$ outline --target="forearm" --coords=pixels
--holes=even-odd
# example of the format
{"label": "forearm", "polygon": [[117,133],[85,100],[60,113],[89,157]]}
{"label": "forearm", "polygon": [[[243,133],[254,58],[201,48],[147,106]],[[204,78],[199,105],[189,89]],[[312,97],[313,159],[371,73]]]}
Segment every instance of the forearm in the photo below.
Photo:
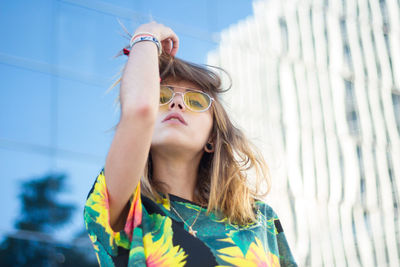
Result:
{"label": "forearm", "polygon": [[159,105],[159,78],[158,59],[157,46],[152,42],[148,41],[144,41],[135,44],[132,48],[127,62],[125,66],[121,80],[120,94],[121,110],[122,116],[127,115],[132,115],[132,113],[140,112],[144,110],[148,110],[150,115],[155,115]]}
{"label": "forearm", "polygon": [[[125,217],[124,209],[130,197],[135,190],[143,173],[149,152],[151,144],[155,121],[158,111],[159,105],[160,87],[157,45],[151,41],[141,41],[133,45],[122,75],[120,89],[121,117],[107,156],[105,166],[105,177],[107,188],[109,194],[110,216],[110,224],[119,229],[122,225],[120,216]],[[172,56],[178,50],[178,38],[174,32],[169,28],[154,22],[140,26],[135,32],[151,32],[163,45],[163,50],[168,51]],[[169,43],[170,39],[174,45],[172,48],[164,45]]]}

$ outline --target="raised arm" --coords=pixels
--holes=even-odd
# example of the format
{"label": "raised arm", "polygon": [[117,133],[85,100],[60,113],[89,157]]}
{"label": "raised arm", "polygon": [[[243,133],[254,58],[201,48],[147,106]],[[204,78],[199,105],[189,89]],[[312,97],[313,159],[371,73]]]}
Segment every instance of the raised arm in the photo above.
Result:
{"label": "raised arm", "polygon": [[[121,117],[109,150],[106,159],[104,170],[109,199],[110,223],[114,231],[122,230],[126,218],[127,204],[140,179],[143,174],[146,161],[149,152],[154,125],[159,106],[159,74],[157,46],[152,41],[142,41],[134,45],[130,53],[122,75],[120,89]],[[179,43],[178,38],[174,32],[169,28],[154,22],[139,26],[134,33],[145,32],[152,33],[161,42],[164,51],[174,56],[177,51]]]}

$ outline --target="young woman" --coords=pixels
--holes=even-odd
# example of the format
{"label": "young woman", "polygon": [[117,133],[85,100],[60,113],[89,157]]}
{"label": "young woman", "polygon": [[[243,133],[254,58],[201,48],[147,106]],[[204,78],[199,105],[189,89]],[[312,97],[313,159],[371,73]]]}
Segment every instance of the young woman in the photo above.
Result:
{"label": "young woman", "polygon": [[[296,266],[277,215],[268,205],[260,200],[269,190],[267,167],[261,155],[247,140],[241,131],[232,124],[219,99],[219,95],[222,91],[220,77],[208,68],[183,61],[174,57],[180,44],[177,35],[169,28],[154,22],[139,26],[132,38],[129,51],[124,49],[125,54],[129,54],[120,82],[120,92],[121,116],[104,166],[98,175],[88,196],[84,211],[85,224],[101,266],[285,266]],[[250,184],[246,175],[252,168],[255,174]]]}

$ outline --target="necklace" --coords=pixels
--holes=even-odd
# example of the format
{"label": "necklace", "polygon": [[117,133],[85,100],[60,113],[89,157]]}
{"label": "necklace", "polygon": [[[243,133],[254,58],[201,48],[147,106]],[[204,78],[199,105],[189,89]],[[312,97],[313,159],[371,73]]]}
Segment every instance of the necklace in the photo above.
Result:
{"label": "necklace", "polygon": [[201,207],[199,207],[199,211],[195,219],[191,225],[188,225],[188,224],[176,210],[171,204],[170,206],[172,209],[183,222],[188,228],[189,229],[189,233],[195,237],[196,237],[197,231],[193,230],[193,228],[192,228],[195,223],[196,222],[198,218],[200,213],[201,213]]}

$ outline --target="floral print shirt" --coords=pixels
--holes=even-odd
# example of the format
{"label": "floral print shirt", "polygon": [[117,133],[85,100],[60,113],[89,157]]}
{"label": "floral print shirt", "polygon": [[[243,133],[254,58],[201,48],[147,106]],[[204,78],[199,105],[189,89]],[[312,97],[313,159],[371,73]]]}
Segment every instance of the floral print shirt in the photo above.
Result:
{"label": "floral print shirt", "polygon": [[[158,203],[140,194],[140,182],[129,201],[130,208],[124,229],[118,232],[113,231],[109,223],[108,196],[103,168],[96,178],[93,186],[88,195],[84,211],[85,224],[99,262],[100,266],[297,266],[293,258],[280,223],[277,216],[270,206],[261,201],[257,201],[257,222],[242,226],[227,223],[227,219],[214,213],[206,214],[206,208],[174,195],[170,195],[170,202],[166,198]],[[190,234],[187,225],[191,225],[197,216],[197,220],[193,226],[193,230],[197,231],[196,237]],[[171,207],[171,206],[186,220],[187,226]]]}

